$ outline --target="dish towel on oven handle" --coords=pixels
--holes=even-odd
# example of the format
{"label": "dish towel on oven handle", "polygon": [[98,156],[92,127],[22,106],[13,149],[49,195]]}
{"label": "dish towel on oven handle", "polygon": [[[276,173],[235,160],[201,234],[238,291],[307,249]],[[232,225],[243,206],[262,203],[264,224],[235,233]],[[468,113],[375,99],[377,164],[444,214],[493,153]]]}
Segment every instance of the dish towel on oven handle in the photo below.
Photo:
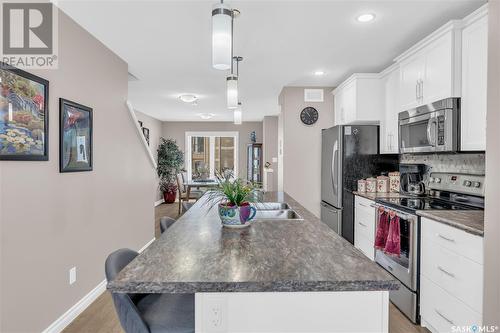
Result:
{"label": "dish towel on oven handle", "polygon": [[389,213],[385,212],[383,208],[378,209],[378,221],[376,231],[374,247],[377,249],[384,250],[386,243],[388,235],[389,229]]}
{"label": "dish towel on oven handle", "polygon": [[385,245],[384,252],[389,255],[393,255],[399,257],[401,253],[400,234],[400,220],[399,216],[395,215],[392,217],[390,217],[389,227],[387,239]]}

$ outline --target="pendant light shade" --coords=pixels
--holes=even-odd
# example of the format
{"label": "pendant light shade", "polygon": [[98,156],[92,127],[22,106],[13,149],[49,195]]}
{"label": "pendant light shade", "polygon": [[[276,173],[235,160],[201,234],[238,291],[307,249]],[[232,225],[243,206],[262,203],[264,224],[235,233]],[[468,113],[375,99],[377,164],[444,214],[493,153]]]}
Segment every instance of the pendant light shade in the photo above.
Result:
{"label": "pendant light shade", "polygon": [[241,103],[238,103],[238,107],[234,110],[234,124],[238,125],[242,124],[242,108]]}
{"label": "pendant light shade", "polygon": [[212,52],[213,68],[220,70],[227,70],[231,68],[232,60],[232,35],[233,29],[232,25],[233,13],[231,7],[222,3],[214,5],[212,12]]}
{"label": "pendant light shade", "polygon": [[227,107],[230,109],[234,109],[238,107],[238,76],[235,75],[231,75],[227,77]]}

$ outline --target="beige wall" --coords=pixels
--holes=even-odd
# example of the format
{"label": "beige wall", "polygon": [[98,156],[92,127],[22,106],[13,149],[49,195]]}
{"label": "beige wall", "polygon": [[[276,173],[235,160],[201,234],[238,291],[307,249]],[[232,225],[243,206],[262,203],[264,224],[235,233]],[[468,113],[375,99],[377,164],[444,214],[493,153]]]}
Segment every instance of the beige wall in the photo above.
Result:
{"label": "beige wall", "polygon": [[[155,174],[135,132],[135,128],[125,104],[127,96],[127,64],[61,12],[59,16],[59,69],[32,71],[50,82],[49,162],[0,162],[0,193],[2,205],[0,215],[2,232],[1,247],[1,313],[3,320],[0,332],[41,332],[104,279],[104,263],[108,254],[122,246],[138,250],[154,237],[153,183]],[[90,106],[94,111],[94,170],[90,172],[60,174],[58,166],[58,101],[60,96]],[[68,271],[72,266],[77,266],[77,282],[71,286],[68,282]]]}
{"label": "beige wall", "polygon": [[257,137],[257,142],[262,142],[263,136],[262,122],[243,122],[242,125],[235,125],[230,122],[213,122],[208,121],[204,122],[163,122],[163,138],[174,138],[183,152],[185,149],[185,132],[190,131],[239,131],[239,164],[238,168],[239,172],[239,177],[246,179],[246,165],[247,161],[246,154],[247,144],[250,143],[250,133],[255,130]]}
{"label": "beige wall", "polygon": [[[319,217],[320,213],[321,158],[321,129],[333,127],[333,97],[331,93],[332,88],[324,87],[324,102],[316,103],[304,102],[304,87],[284,87],[279,98],[281,109],[283,140],[282,138],[283,170],[283,190],[294,198],[306,208]],[[302,123],[299,116],[302,109],[307,106],[315,107],[319,113],[319,119],[313,126],[307,126]]]}
{"label": "beige wall", "polygon": [[268,162],[271,164],[269,168],[273,170],[273,172],[267,174],[267,191],[276,191],[278,188],[278,162],[273,162],[273,158],[278,158],[278,116],[265,116],[263,122],[263,136],[264,150],[263,148],[264,156],[263,160],[264,166]]}
{"label": "beige wall", "polygon": [[500,205],[500,178],[498,172],[500,168],[500,150],[498,146],[500,139],[500,99],[500,0],[489,0],[489,35],[488,90],[487,134],[486,175],[486,190],[485,197],[486,201],[485,212],[485,277],[484,300],[484,324],[500,326]]}
{"label": "beige wall", "polygon": [[[160,140],[162,136],[162,129],[163,125],[162,121],[140,112],[135,109],[135,113],[138,120],[143,122],[143,127],[150,129],[150,140],[149,149],[157,162],[157,150]],[[154,184],[153,190],[155,194],[155,201],[162,199],[162,193],[158,189],[158,176]]]}

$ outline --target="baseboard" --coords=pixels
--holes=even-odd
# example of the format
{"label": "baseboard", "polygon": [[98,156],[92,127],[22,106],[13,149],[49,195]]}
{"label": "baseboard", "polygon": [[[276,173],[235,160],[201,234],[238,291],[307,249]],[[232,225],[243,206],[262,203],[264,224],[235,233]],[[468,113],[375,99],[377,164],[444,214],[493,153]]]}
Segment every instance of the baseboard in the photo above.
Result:
{"label": "baseboard", "polygon": [[155,207],[161,205],[163,202],[164,204],[164,199],[159,199],[161,200],[156,201],[154,204]]}
{"label": "baseboard", "polygon": [[[103,293],[106,291],[107,280],[105,279],[99,283],[96,287],[87,294],[75,304],[67,311],[61,316],[57,319],[48,327],[41,333],[57,333],[61,332],[87,308],[91,304]],[[154,237],[140,249],[139,252],[144,251],[155,239]]]}

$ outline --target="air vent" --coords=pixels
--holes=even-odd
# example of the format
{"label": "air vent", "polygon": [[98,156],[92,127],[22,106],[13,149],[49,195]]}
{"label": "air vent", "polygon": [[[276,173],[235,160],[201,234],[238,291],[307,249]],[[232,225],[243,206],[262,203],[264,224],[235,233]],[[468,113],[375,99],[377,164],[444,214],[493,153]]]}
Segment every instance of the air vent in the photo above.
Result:
{"label": "air vent", "polygon": [[139,80],[136,76],[129,72],[128,73],[128,81],[137,81]]}
{"label": "air vent", "polygon": [[324,100],[324,93],[323,89],[304,89],[304,102],[323,102]]}

